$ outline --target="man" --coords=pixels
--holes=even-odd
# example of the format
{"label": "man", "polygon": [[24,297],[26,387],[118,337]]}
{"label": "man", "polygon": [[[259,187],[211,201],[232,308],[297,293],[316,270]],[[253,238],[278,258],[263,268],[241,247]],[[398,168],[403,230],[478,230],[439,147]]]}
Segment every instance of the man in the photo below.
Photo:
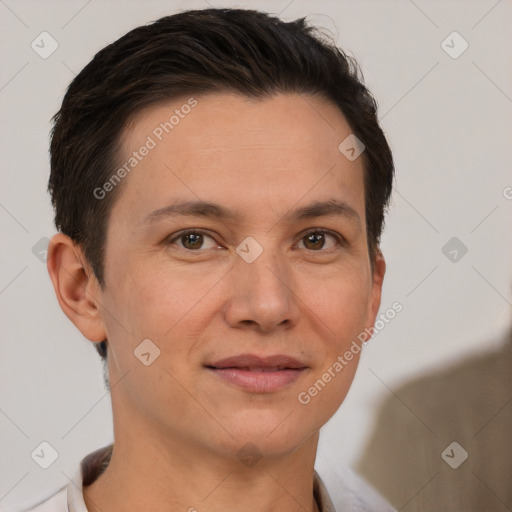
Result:
{"label": "man", "polygon": [[69,86],[52,132],[50,189],[58,232],[51,240],[47,265],[61,309],[88,340],[93,341],[108,366],[114,421],[114,443],[85,458],[72,483],[34,510],[105,511],[129,510],[268,511],[392,510],[369,486],[341,481],[332,498],[314,468],[319,430],[341,405],[353,380],[361,350],[379,310],[385,263],[379,244],[394,174],[391,152],[376,118],[376,103],[359,78],[357,64],[300,19],[289,23],[253,10],[210,9],[178,13],[132,31],[98,53]]}

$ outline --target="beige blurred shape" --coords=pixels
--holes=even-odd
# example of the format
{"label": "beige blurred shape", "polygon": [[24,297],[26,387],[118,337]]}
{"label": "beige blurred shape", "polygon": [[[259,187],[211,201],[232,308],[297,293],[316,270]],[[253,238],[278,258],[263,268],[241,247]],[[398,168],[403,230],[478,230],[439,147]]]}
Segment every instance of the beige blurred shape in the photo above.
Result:
{"label": "beige blurred shape", "polygon": [[[450,367],[419,378],[400,387],[381,408],[374,431],[356,469],[402,512],[465,511],[505,512],[512,510],[512,328],[499,350],[472,357]],[[440,456],[455,441],[468,453],[467,459],[454,469]]]}

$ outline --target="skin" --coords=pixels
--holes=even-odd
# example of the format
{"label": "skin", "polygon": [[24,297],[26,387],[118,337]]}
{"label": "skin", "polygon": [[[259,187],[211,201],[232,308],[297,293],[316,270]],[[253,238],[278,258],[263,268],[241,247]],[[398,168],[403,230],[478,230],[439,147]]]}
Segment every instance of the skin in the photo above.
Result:
{"label": "skin", "polygon": [[[96,343],[108,337],[115,445],[109,468],[91,485],[84,489],[86,506],[91,511],[122,510],[225,511],[227,503],[234,511],[315,511],[312,483],[319,429],[336,412],[348,392],[358,364],[359,353],[306,405],[296,398],[313,385],[364,330],[374,325],[380,304],[385,262],[379,250],[371,272],[366,236],[362,157],[350,162],[337,147],[352,132],[342,113],[332,103],[310,96],[287,94],[255,101],[238,95],[216,93],[197,97],[198,105],[126,176],[109,220],[105,258],[105,285],[102,290],[78,246],[63,234],[54,235],[49,248],[48,268],[61,308],[86,338]],[[291,355],[309,366],[293,384],[273,393],[252,393],[226,383],[206,369],[203,364],[242,353]],[[128,157],[184,100],[154,106],[138,115],[123,134],[122,155]],[[175,216],[144,224],[147,215],[178,200],[214,202],[237,213],[233,220],[203,216]],[[295,220],[290,213],[315,201],[342,200],[358,213],[359,220],[339,213]],[[133,354],[143,339],[150,339],[160,350],[160,357],[146,367]],[[264,250],[250,265],[235,250],[250,235]],[[251,442],[263,457],[251,467],[242,463],[236,452]],[[312,244],[304,232],[316,228],[343,235],[345,246],[329,234]],[[181,230],[191,228],[206,231],[202,245],[180,237],[172,241]]]}

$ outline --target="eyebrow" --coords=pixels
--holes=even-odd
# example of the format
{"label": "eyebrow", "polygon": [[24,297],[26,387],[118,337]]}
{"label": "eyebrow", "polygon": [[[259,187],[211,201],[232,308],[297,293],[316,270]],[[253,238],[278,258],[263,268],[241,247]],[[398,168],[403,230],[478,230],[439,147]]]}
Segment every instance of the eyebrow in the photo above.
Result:
{"label": "eyebrow", "polygon": [[[142,224],[149,224],[167,218],[182,216],[214,218],[221,220],[230,220],[235,221],[240,219],[240,214],[235,211],[224,207],[218,204],[205,201],[198,200],[196,201],[180,201],[156,210],[147,215],[142,221]],[[283,218],[289,221],[294,221],[320,217],[322,216],[335,215],[345,217],[350,220],[361,226],[361,219],[357,211],[345,202],[335,199],[331,199],[324,201],[316,201],[306,206],[287,212]]]}

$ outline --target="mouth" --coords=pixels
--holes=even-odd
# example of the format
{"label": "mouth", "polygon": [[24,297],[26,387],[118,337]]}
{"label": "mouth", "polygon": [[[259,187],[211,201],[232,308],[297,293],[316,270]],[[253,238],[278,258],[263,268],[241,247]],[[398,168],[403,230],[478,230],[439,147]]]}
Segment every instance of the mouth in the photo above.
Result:
{"label": "mouth", "polygon": [[269,393],[278,391],[291,385],[309,368],[306,364],[292,357],[283,355],[276,355],[268,357],[261,357],[250,354],[241,355],[224,359],[205,365],[207,369],[226,383],[253,393]]}

